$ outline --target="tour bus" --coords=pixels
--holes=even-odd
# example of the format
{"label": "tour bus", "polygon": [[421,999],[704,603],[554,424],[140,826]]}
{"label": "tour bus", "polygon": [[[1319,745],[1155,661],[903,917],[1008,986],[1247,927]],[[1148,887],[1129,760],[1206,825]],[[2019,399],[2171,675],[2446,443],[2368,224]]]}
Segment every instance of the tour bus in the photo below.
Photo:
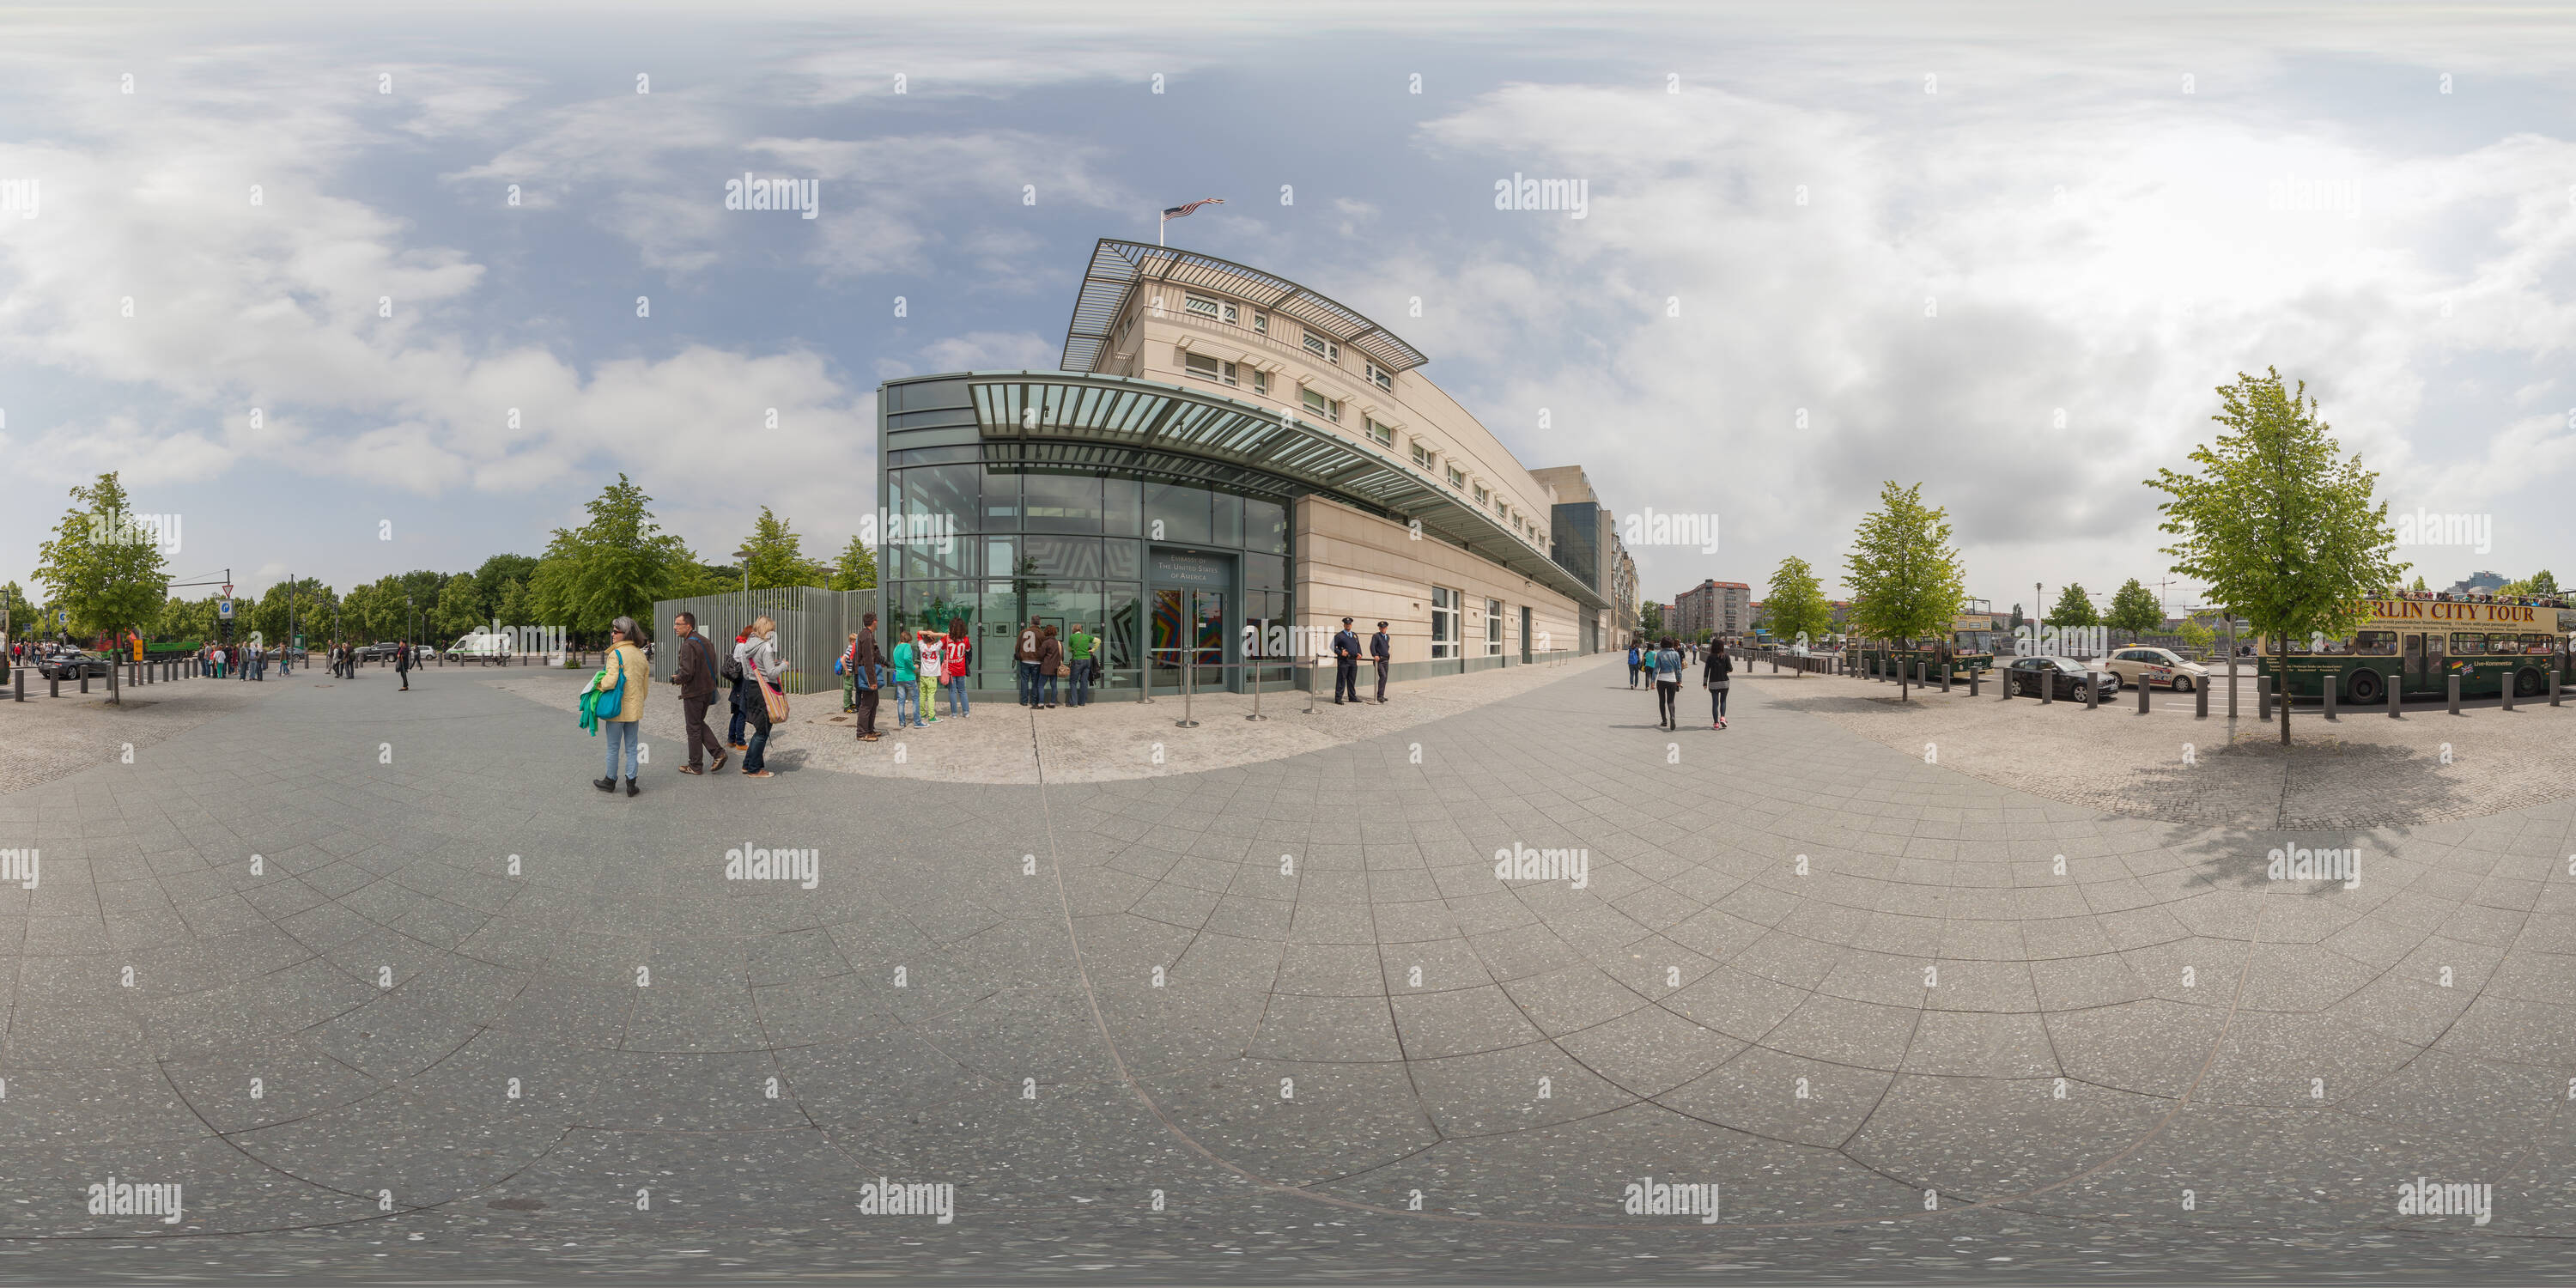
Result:
{"label": "tour bus", "polygon": [[2371,599],[2368,618],[2341,640],[2289,640],[2285,657],[2276,657],[2270,639],[2257,641],[2256,675],[2270,678],[2279,664],[2286,673],[2282,691],[2295,698],[2319,699],[2331,683],[2339,704],[2382,704],[2393,685],[2403,697],[2446,697],[2449,677],[2459,675],[2463,697],[2495,697],[2510,683],[2517,697],[2546,693],[2552,672],[2570,682],[2568,645],[2570,628],[2576,628],[2576,610],[2510,604],[2404,599]]}
{"label": "tour bus", "polygon": [[1884,641],[1865,641],[1853,636],[1845,645],[1846,665],[1853,674],[1867,674],[1872,665],[1899,667],[1908,678],[1916,675],[1916,662],[1924,663],[1923,674],[1938,683],[1945,660],[1954,679],[1961,680],[1993,668],[1994,621],[1989,614],[1956,614],[1949,635],[1940,641],[1892,648]]}

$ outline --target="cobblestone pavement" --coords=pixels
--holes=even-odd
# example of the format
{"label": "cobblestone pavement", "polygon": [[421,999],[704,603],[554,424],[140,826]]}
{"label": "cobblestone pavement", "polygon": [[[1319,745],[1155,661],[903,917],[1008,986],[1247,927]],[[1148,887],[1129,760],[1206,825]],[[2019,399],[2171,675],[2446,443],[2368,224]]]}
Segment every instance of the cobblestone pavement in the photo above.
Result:
{"label": "cobblestone pavement", "polygon": [[[262,700],[289,685],[309,682],[305,670],[283,678],[274,669],[263,682],[204,679],[121,687],[119,703],[108,703],[104,678],[93,678],[90,693],[81,695],[76,682],[64,682],[58,696],[48,697],[45,683],[29,669],[26,701],[10,700],[14,690],[0,686],[0,796],[38,786],[95,765],[121,761],[128,743],[138,748],[155,745],[180,732]],[[319,673],[319,683],[332,683],[327,673]]]}
{"label": "cobblestone pavement", "polygon": [[2576,704],[2551,708],[2545,695],[2505,712],[2495,698],[2466,703],[2457,717],[2441,701],[2406,703],[2394,720],[2383,707],[2341,709],[2331,721],[2314,704],[2293,708],[2293,746],[2281,748],[2277,724],[2259,721],[2252,680],[2239,678],[2239,719],[2228,721],[2223,689],[2210,695],[2211,716],[2198,718],[2193,695],[2155,692],[2147,716],[2137,714],[2134,688],[2088,712],[2079,701],[2043,705],[2028,697],[2005,699],[1989,684],[1972,700],[1961,683],[1948,694],[1918,688],[1900,703],[1893,684],[1841,677],[1798,677],[1761,670],[1752,678],[1779,702],[1911,755],[1936,755],[1941,766],[2023,792],[2107,812],[2216,826],[2311,828],[2399,826],[2473,818],[2576,796],[2564,751],[2576,733]]}
{"label": "cobblestone pavement", "polygon": [[[986,784],[791,773],[763,781],[657,773],[635,800],[592,791],[601,749],[559,712],[458,672],[324,689],[300,685],[44,789],[0,796],[0,847],[41,850],[37,888],[0,887],[10,978],[0,1071],[0,1275],[506,1281],[625,1273],[780,1278],[847,1273],[1175,1281],[1820,1278],[2500,1279],[2576,1274],[2575,1088],[2576,808],[2561,802],[2395,828],[2251,830],[2121,815],[2028,793],[1863,738],[1768,678],[1739,686],[1733,729],[1655,729],[1649,701],[1598,669],[1421,725],[1257,765],[1099,783]],[[2490,1217],[2400,1215],[2399,1185],[2417,1179],[2492,1187]],[[2357,851],[2359,884],[2265,879],[2269,848]],[[1719,1219],[1623,1212],[1625,1185],[1715,1184]],[[861,1210],[876,1179],[953,1186],[953,1221]],[[182,1186],[176,1217],[92,1212],[87,1195],[108,1183]],[[727,879],[728,851],[813,852],[815,882],[783,879]]]}

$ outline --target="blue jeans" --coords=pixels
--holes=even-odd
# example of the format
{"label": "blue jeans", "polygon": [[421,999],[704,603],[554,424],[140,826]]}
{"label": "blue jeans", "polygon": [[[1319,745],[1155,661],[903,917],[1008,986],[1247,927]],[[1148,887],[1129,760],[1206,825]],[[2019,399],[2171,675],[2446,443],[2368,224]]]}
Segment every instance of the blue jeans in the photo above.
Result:
{"label": "blue jeans", "polygon": [[1072,662],[1072,671],[1069,683],[1069,706],[1079,707],[1087,704],[1090,684],[1090,659],[1077,659]]}
{"label": "blue jeans", "polygon": [[764,723],[753,726],[750,739],[746,749],[742,768],[744,773],[755,773],[765,768],[765,749],[770,733],[770,727]]}
{"label": "blue jeans", "polygon": [[[601,721],[600,725],[605,736],[607,777],[611,779],[638,777],[637,766],[639,722]],[[623,769],[621,773],[621,747],[623,752]]]}
{"label": "blue jeans", "polygon": [[1019,700],[1023,706],[1033,705],[1038,701],[1037,694],[1039,677],[1037,663],[1024,661],[1016,663],[1018,680]]}
{"label": "blue jeans", "polygon": [[748,717],[742,702],[741,684],[736,683],[731,696],[731,714],[726,741],[727,746],[743,745]]}
{"label": "blue jeans", "polygon": [[1051,673],[1042,676],[1039,681],[1038,700],[1041,704],[1055,703],[1058,699],[1058,677]]}
{"label": "blue jeans", "polygon": [[897,679],[893,685],[896,701],[895,723],[899,729],[919,723],[920,714],[919,689],[917,680],[907,679]]}
{"label": "blue jeans", "polygon": [[950,715],[961,715],[970,713],[971,708],[967,693],[967,676],[949,677],[943,682],[947,690],[947,710]]}

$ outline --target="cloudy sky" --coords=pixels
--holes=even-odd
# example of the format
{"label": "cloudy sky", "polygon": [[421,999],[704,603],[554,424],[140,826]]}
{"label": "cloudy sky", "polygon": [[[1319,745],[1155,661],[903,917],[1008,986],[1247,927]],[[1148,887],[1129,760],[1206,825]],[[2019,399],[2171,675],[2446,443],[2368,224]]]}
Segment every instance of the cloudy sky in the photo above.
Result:
{"label": "cloudy sky", "polygon": [[[703,555],[729,552],[765,503],[831,549],[873,504],[875,384],[902,373],[1053,365],[1093,239],[1152,236],[1159,206],[1226,197],[1171,229],[1173,243],[1262,266],[1346,300],[1430,354],[1426,370],[1531,466],[1581,463],[1615,510],[1718,514],[1723,546],[1638,552],[1650,598],[1714,577],[1759,584],[1790,553],[1837,577],[1853,523],[1887,479],[1918,483],[1953,515],[1974,593],[2004,606],[2074,578],[2095,590],[2167,577],[2145,477],[2211,433],[2212,386],[2268,364],[2305,381],[2395,508],[2492,515],[2494,549],[2402,549],[2438,585],[2477,569],[2576,572],[2563,515],[2576,472],[2575,16],[2544,5],[2107,9],[2058,5],[1535,6],[722,6],[626,6],[399,7],[32,7],[0,22],[0,577],[24,581],[72,483],[118,469],[144,511],[184,516],[175,572],[356,582],[410,568],[466,569],[495,551],[535,552],[620,470]],[[747,173],[819,181],[819,217],[723,209],[724,180]],[[1492,184],[1515,173],[1586,181],[1588,214],[1496,211]]]}

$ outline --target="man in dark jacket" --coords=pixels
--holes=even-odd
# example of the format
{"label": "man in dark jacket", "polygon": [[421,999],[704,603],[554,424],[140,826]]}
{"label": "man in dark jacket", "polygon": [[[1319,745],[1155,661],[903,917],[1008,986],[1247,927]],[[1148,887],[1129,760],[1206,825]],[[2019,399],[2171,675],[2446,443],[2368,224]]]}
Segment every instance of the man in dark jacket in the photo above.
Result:
{"label": "man in dark jacket", "polygon": [[687,740],[688,762],[679,772],[702,776],[709,767],[704,754],[713,753],[712,769],[722,769],[728,755],[705,719],[717,683],[717,664],[712,645],[698,632],[694,614],[684,611],[675,615],[674,628],[677,639],[677,663],[671,679],[680,694],[684,712],[684,734]]}
{"label": "man in dark jacket", "polygon": [[412,653],[408,641],[397,645],[395,657],[395,668],[402,681],[401,691],[408,691],[408,673],[413,667]]}
{"label": "man in dark jacket", "polygon": [[1337,706],[1347,701],[1358,702],[1356,690],[1357,665],[1360,651],[1359,640],[1351,628],[1354,619],[1346,617],[1341,620],[1342,629],[1334,635],[1332,648],[1336,664],[1335,695],[1333,701]]}
{"label": "man in dark jacket", "polygon": [[1391,638],[1388,632],[1388,623],[1380,620],[1369,642],[1369,652],[1374,664],[1376,682],[1375,701],[1382,706],[1386,701],[1386,689],[1391,661]]}
{"label": "man in dark jacket", "polygon": [[1020,633],[1015,656],[1020,705],[1033,708],[1038,704],[1040,643],[1043,633],[1043,626],[1039,618],[1033,617]]}
{"label": "man in dark jacket", "polygon": [[867,613],[851,651],[848,666],[856,680],[856,736],[859,741],[876,741],[879,737],[875,724],[880,697],[878,669],[886,664],[873,631],[878,617],[873,613]]}

